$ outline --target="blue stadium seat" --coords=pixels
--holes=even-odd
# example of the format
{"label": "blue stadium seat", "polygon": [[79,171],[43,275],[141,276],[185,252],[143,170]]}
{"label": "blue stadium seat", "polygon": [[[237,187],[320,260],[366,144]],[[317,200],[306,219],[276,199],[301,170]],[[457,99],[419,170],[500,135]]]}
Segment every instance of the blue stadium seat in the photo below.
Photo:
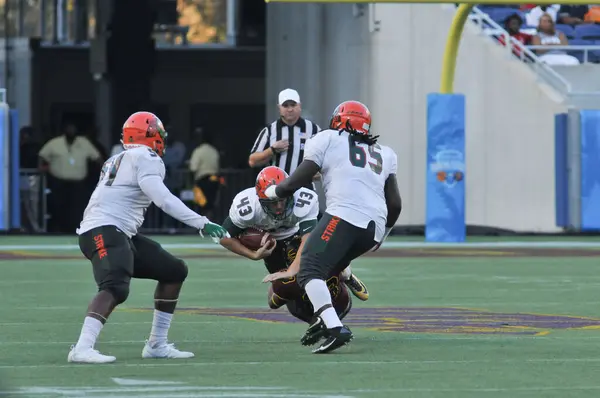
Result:
{"label": "blue stadium seat", "polygon": [[519,9],[511,8],[490,8],[483,11],[488,14],[490,18],[500,25],[502,26],[507,18],[512,15],[515,14],[519,15],[525,22],[525,15]]}
{"label": "blue stadium seat", "polygon": [[[578,39],[572,39],[574,40],[570,40],[569,44],[572,45],[595,45],[594,41],[590,40]],[[568,53],[568,54],[573,56],[579,60],[582,64],[584,61],[584,51],[580,50],[574,50],[566,52]],[[596,55],[591,52],[588,52],[588,62],[593,62],[596,57]]]}
{"label": "blue stadium seat", "polygon": [[595,40],[600,40],[600,25],[592,24],[583,24],[575,26],[575,37],[580,39]]}
{"label": "blue stadium seat", "polygon": [[565,34],[565,35],[568,39],[572,39],[576,37],[575,33],[575,29],[572,26],[564,24],[556,24],[556,29]]}

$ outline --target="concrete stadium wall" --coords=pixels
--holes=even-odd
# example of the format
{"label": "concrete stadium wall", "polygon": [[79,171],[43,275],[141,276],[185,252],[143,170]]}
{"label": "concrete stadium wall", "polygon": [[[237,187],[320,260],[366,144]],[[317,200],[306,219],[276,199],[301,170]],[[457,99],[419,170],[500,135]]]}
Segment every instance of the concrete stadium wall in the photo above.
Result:
{"label": "concrete stadium wall", "polygon": [[[404,209],[397,225],[420,225],[424,223],[425,203],[426,94],[439,91],[442,55],[454,11],[443,5],[374,5],[374,14],[357,15],[355,6],[347,4],[268,4],[267,80],[266,100],[268,118],[276,117],[276,95],[285,86],[298,89],[303,100],[303,106],[318,124],[325,125],[331,112],[342,100],[355,99],[365,102],[374,114],[373,129],[382,136],[382,143],[389,145],[397,152],[399,159],[398,178],[404,201]],[[525,231],[550,232],[559,230],[555,226],[554,164],[554,114],[567,111],[562,97],[539,81],[535,74],[469,25],[465,29],[460,49],[454,92],[466,94],[467,100],[466,130],[467,138],[467,223]],[[369,18],[379,21],[379,31],[369,32]]]}

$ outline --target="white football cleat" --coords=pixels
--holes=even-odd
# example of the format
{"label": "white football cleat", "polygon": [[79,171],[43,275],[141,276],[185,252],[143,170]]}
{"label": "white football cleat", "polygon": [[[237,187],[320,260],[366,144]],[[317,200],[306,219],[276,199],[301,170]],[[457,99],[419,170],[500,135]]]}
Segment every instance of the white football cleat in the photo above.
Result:
{"label": "white football cleat", "polygon": [[176,359],[193,358],[195,353],[189,352],[181,351],[175,348],[174,344],[165,342],[161,343],[154,343],[158,345],[153,347],[147,340],[142,352],[142,358],[161,358]]}
{"label": "white football cleat", "polygon": [[92,348],[88,348],[78,349],[73,345],[68,355],[68,362],[73,363],[101,364],[106,363],[111,363],[116,361],[116,357],[112,356],[102,355],[99,351]]}

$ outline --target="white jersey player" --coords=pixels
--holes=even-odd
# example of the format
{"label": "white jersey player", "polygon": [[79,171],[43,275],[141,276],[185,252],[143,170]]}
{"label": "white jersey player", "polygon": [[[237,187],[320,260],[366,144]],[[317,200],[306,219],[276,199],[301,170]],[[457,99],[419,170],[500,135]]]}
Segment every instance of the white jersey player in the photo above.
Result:
{"label": "white jersey player", "polygon": [[268,232],[273,239],[284,240],[293,236],[298,233],[302,235],[313,229],[316,224],[319,213],[319,206],[317,194],[312,190],[305,188],[300,188],[288,202],[288,206],[281,215],[277,215],[277,210],[268,205],[262,206],[255,188],[248,188],[236,195],[229,211],[229,217],[233,225],[242,230],[253,228]]}
{"label": "white jersey player", "polygon": [[[240,235],[246,230],[252,228],[267,232],[276,242],[275,247],[267,242],[264,246],[256,251],[251,250],[242,245],[237,239],[222,239],[221,244],[232,252],[254,260],[264,259],[267,270],[271,273],[288,269],[284,272],[297,273],[293,270],[298,267],[300,263],[302,248],[310,233],[317,224],[319,209],[318,197],[316,193],[309,189],[302,187],[295,191],[291,197],[281,200],[273,200],[266,198],[264,192],[269,186],[278,184],[288,177],[284,170],[274,166],[270,166],[263,169],[259,174],[256,181],[255,187],[246,189],[236,195],[230,208],[229,217],[224,221],[223,226],[233,238]],[[368,292],[366,287],[351,271],[349,266],[340,275],[342,280],[359,299],[368,300]],[[272,308],[279,308],[285,301],[269,296],[269,302]],[[279,305],[274,305],[272,300],[279,301]]]}
{"label": "white jersey player", "polygon": [[[401,210],[401,201],[396,181],[397,157],[391,148],[377,144],[377,137],[370,134],[371,116],[367,107],[358,101],[348,101],[339,105],[334,112],[328,129],[309,139],[305,146],[304,160],[287,180],[266,190],[266,196],[274,200],[291,196],[296,189],[310,181],[317,172],[322,174],[327,206],[326,213],[321,219],[305,245],[297,278],[299,285],[304,288],[318,315],[311,324],[302,340],[304,345],[313,345],[326,336],[325,340],[313,353],[326,353],[347,344],[353,337],[351,331],[343,325],[332,307],[325,282],[326,276],[339,270],[340,264],[353,260],[370,250],[378,248],[389,233],[397,220]],[[280,278],[279,272],[270,278]]]}
{"label": "white jersey player", "polygon": [[98,292],[89,305],[78,342],[69,352],[68,361],[79,363],[106,363],[116,361],[114,356],[100,354],[94,347],[101,329],[115,307],[128,298],[130,278],[154,279],[158,282],[154,295],[155,307],[153,323],[149,338],[142,351],[142,358],[188,358],[194,355],[190,352],[180,351],[167,342],[167,334],[183,282],[187,276],[187,268],[184,262],[167,252],[156,242],[138,233],[138,229],[142,225],[147,207],[152,203],[176,219],[209,235],[216,241],[228,234],[223,228],[191,210],[169,191],[164,185],[165,167],[160,157],[164,154],[166,133],[161,121],[153,114],[148,112],[137,112],[129,117],[123,127],[122,139],[125,151],[108,159],[103,166],[97,187],[91,197],[78,230],[80,248],[85,257],[91,261]]}

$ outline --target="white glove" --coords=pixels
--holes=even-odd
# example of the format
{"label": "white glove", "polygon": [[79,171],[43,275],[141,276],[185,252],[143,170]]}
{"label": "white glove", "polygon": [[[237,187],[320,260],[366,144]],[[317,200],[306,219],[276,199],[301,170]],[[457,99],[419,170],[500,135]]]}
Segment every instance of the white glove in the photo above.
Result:
{"label": "white glove", "polygon": [[265,191],[265,195],[270,199],[277,199],[278,197],[276,193],[276,185],[270,185]]}

